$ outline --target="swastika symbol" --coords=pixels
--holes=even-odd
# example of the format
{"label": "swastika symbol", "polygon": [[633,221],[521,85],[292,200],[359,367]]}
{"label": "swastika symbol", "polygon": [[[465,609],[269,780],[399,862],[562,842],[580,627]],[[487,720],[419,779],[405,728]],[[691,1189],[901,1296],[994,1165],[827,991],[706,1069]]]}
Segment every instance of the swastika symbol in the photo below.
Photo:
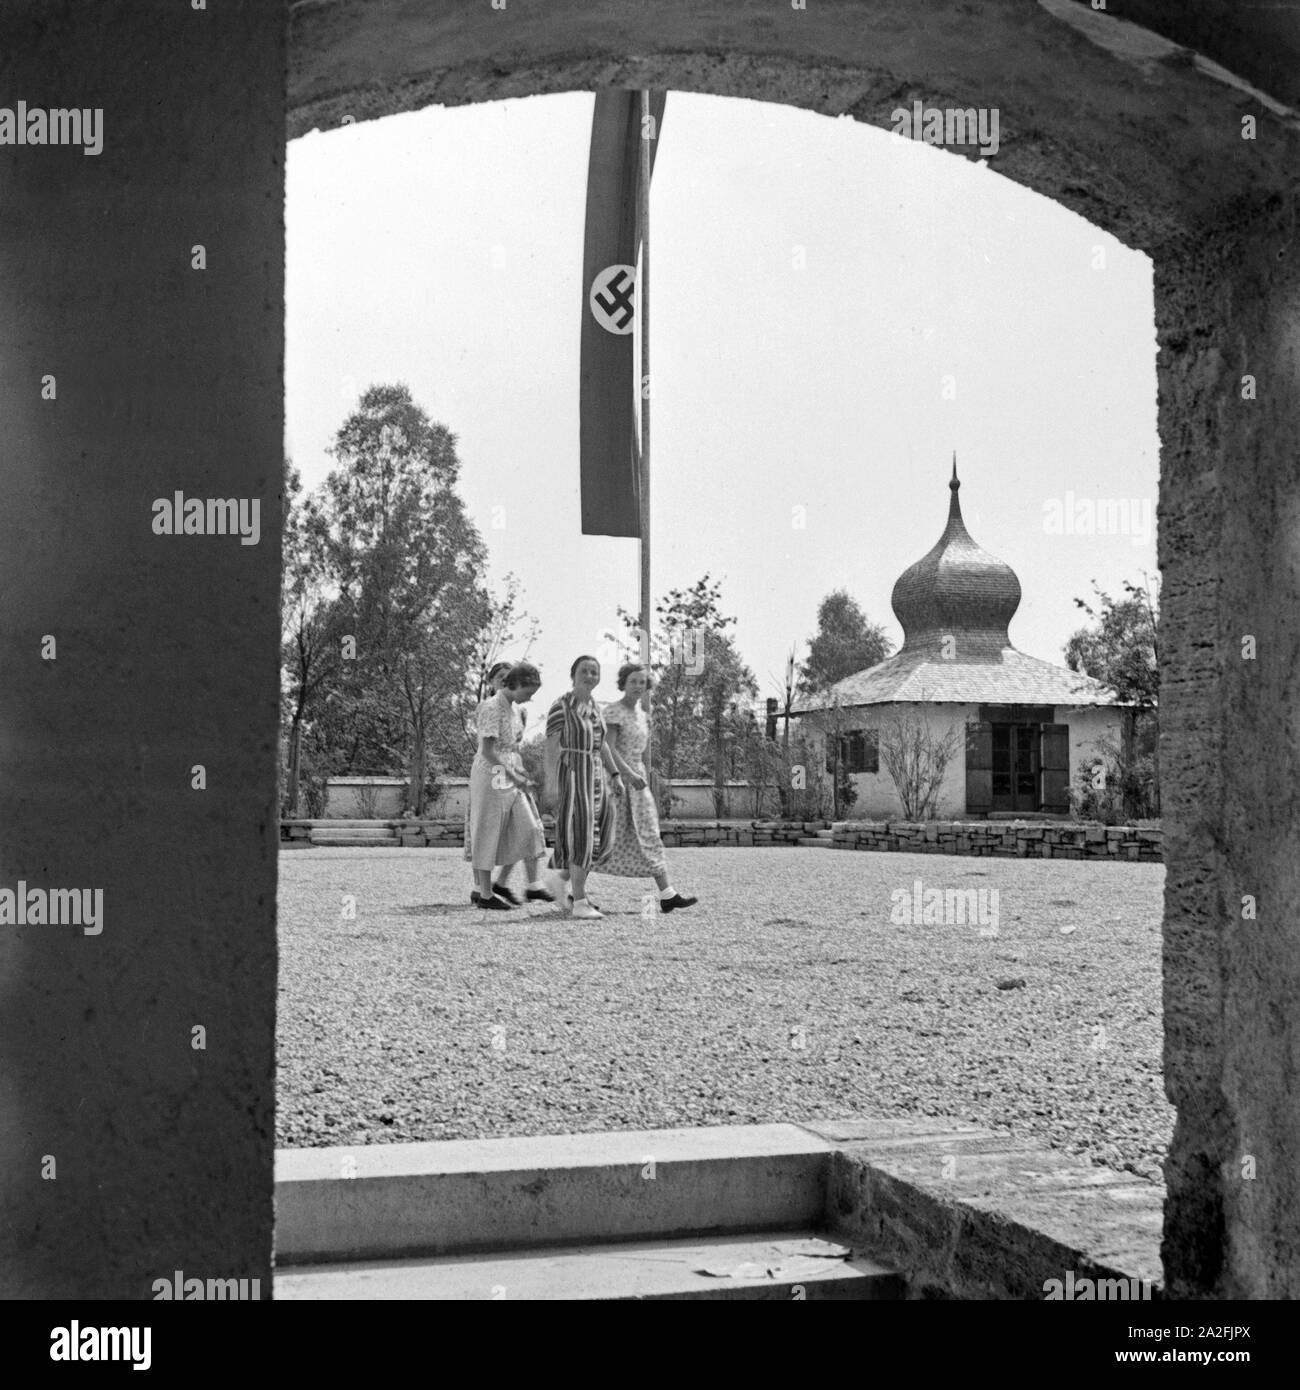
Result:
{"label": "swastika symbol", "polygon": [[603,328],[616,335],[626,335],[632,333],[634,321],[635,266],[626,264],[615,264],[606,267],[597,274],[592,283],[589,302],[594,317]]}

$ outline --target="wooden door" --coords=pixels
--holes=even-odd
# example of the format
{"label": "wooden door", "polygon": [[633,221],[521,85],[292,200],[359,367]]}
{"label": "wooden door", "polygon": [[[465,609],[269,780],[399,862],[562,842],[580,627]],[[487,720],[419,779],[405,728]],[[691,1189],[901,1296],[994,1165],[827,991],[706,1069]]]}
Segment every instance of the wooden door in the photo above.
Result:
{"label": "wooden door", "polygon": [[1041,808],[1040,797],[1041,750],[1039,725],[996,721],[991,728],[991,798],[993,811],[1012,814],[1034,812]]}

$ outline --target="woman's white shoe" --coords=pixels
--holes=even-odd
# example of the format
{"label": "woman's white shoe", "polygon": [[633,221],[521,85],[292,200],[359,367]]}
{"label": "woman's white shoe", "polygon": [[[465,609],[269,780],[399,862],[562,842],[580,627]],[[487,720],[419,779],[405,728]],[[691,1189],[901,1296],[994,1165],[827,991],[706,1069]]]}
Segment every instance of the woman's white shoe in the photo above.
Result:
{"label": "woman's white shoe", "polygon": [[573,901],[572,906],[572,914],[574,918],[583,919],[602,919],[602,914],[586,898]]}

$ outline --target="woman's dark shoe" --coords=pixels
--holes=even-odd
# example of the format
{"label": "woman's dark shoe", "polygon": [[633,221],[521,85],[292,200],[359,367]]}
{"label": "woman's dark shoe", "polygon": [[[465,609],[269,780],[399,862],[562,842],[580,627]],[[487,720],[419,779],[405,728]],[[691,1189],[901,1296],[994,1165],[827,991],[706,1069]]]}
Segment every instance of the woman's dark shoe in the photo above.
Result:
{"label": "woman's dark shoe", "polygon": [[481,909],[494,910],[514,910],[511,905],[495,895],[487,899],[480,897],[477,902],[477,906]]}
{"label": "woman's dark shoe", "polygon": [[666,913],[678,908],[690,907],[698,902],[698,897],[684,896],[676,892],[671,898],[660,900],[661,911]]}
{"label": "woman's dark shoe", "polygon": [[503,881],[498,881],[493,886],[494,894],[505,899],[511,906],[519,906],[521,902],[519,898],[512,890],[507,887]]}
{"label": "woman's dark shoe", "polygon": [[526,890],[525,898],[529,901],[555,902],[555,896],[550,892],[544,888],[535,888],[531,887]]}

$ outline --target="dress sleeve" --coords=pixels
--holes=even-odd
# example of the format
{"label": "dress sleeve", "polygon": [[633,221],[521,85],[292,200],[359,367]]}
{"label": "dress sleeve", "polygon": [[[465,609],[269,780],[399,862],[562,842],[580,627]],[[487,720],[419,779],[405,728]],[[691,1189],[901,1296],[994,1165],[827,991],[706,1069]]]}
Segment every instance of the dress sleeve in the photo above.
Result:
{"label": "dress sleeve", "polygon": [[485,700],[480,708],[478,718],[478,734],[481,739],[500,737],[500,725],[497,702],[493,700]]}
{"label": "dress sleeve", "polygon": [[565,720],[564,707],[561,700],[557,699],[549,709],[546,724],[546,737],[558,736],[563,737]]}

